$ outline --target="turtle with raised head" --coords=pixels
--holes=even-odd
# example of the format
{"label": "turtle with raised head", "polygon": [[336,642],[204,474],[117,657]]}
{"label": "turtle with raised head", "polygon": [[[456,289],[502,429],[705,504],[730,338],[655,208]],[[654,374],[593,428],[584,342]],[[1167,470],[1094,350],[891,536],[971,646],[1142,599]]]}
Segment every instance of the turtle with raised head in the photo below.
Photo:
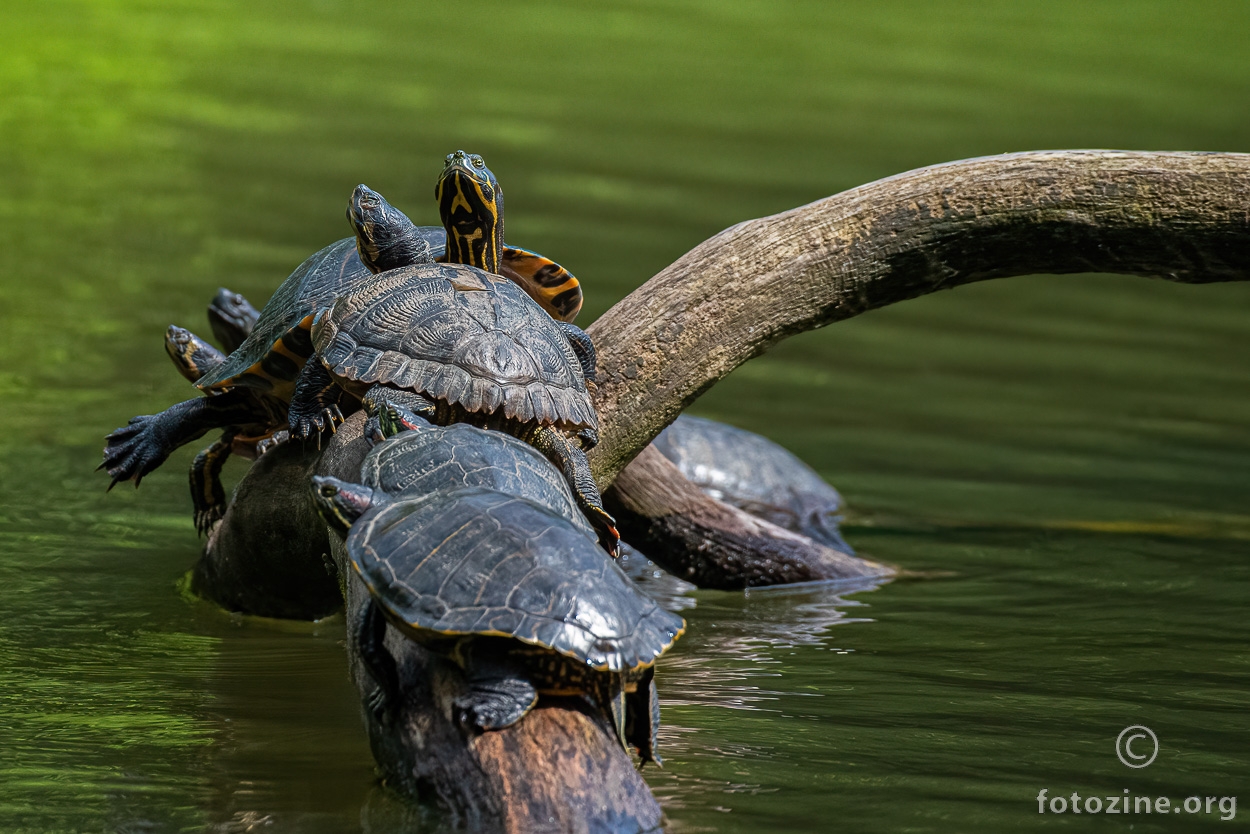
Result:
{"label": "turtle with raised head", "polygon": [[614,553],[619,537],[613,519],[604,509],[582,448],[595,443],[598,420],[588,392],[583,367],[563,330],[515,284],[489,272],[461,264],[428,264],[387,271],[369,285],[339,298],[313,325],[312,338],[317,358],[335,385],[366,401],[394,401],[433,423],[464,422],[509,433],[535,446],[561,469],[608,553]]}
{"label": "turtle with raised head", "polygon": [[585,378],[593,384],[595,380],[595,353],[590,339],[582,330],[571,324],[582,304],[582,291],[576,278],[561,266],[529,251],[507,246],[504,242],[504,195],[495,176],[480,155],[458,150],[446,157],[443,171],[435,187],[435,194],[444,228],[446,244],[445,254],[434,256],[440,262],[465,264],[508,277],[550,314],[569,340],[582,365]]}
{"label": "turtle with raised head", "polygon": [[520,721],[542,695],[584,697],[604,713],[622,744],[636,746],[643,761],[660,761],[654,746],[659,717],[653,665],[684,631],[684,621],[639,592],[613,561],[604,558],[560,477],[540,455],[509,436],[461,424],[444,427],[425,426],[410,414],[398,422],[419,426],[390,438],[372,449],[362,468],[363,485],[323,477],[313,478],[313,497],[328,523],[344,537],[349,560],[371,595],[353,631],[361,657],[378,687],[369,704],[383,721],[398,701],[398,670],[383,642],[388,623],[413,640],[458,664],[465,672],[466,690],[454,700],[461,724],[486,732]]}
{"label": "turtle with raised head", "polygon": [[[341,391],[321,385],[319,377],[306,381],[302,375],[312,348],[309,331],[314,315],[341,294],[370,281],[376,271],[431,258],[424,240],[405,231],[412,224],[375,192],[362,185],[355,189],[347,213],[357,237],[335,243],[310,257],[278,288],[236,351],[206,370],[189,356],[184,360],[173,354],[175,361],[206,372],[195,384],[208,396],[182,402],[157,415],[140,415],[107,437],[102,467],[113,477],[110,487],[123,480],[134,480],[137,486],[142,477],[163,463],[175,449],[212,429],[257,423],[275,430],[289,426],[295,437],[309,437],[341,420]],[[300,409],[290,409],[291,400],[301,386],[306,392]],[[357,240],[380,242],[357,254]]]}
{"label": "turtle with raised head", "polygon": [[252,331],[260,315],[259,311],[242,295],[225,288],[220,288],[206,311],[212,332],[226,354],[234,352]]}

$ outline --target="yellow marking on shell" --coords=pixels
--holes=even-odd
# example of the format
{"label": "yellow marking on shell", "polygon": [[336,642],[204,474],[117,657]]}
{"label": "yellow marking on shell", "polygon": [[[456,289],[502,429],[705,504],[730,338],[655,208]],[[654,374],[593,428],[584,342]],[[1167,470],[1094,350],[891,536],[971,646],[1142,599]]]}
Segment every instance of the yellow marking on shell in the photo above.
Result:
{"label": "yellow marking on shell", "polygon": [[[276,353],[295,363],[297,373],[289,380],[275,377],[264,370],[263,365],[265,357],[235,376],[226,379],[206,389],[210,391],[220,391],[233,387],[239,378],[246,375],[253,375],[269,381],[272,386],[268,393],[281,400],[289,401],[293,395],[298,373],[306,363],[308,357],[291,350],[284,343],[285,335],[277,340],[266,353]],[[311,314],[302,319],[298,327],[310,332],[315,314]]]}
{"label": "yellow marking on shell", "polygon": [[[553,318],[570,322],[574,321],[582,306],[580,282],[571,272],[546,257],[510,246],[507,258],[501,260],[500,273],[519,286]],[[560,283],[550,286],[539,282],[535,277],[538,272],[549,267],[556,267],[553,276],[561,278]],[[556,297],[571,291],[577,291],[575,304],[565,309],[558,308],[555,304]]]}

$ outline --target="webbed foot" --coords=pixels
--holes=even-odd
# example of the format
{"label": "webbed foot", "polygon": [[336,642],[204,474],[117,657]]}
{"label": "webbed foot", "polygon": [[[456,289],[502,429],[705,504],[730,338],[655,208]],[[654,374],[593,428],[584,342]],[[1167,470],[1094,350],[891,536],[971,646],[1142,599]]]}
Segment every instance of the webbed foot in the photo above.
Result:
{"label": "webbed foot", "polygon": [[375,601],[370,599],[361,610],[356,628],[357,646],[361,660],[377,686],[365,699],[365,706],[379,723],[389,723],[399,700],[399,674],[395,658],[384,645],[387,627],[385,617]]}
{"label": "webbed foot", "polygon": [[96,470],[104,469],[112,478],[109,490],[122,481],[133,480],[137,489],[143,477],[157,468],[165,461],[172,450],[163,430],[159,415],[140,415],[131,419],[125,427],[118,428],[107,436],[103,460]]}
{"label": "webbed foot", "polygon": [[335,431],[344,418],[339,408],[340,395],[344,392],[334,382],[329,372],[315,353],[305,364],[299,375],[289,407],[288,415],[290,436],[295,439],[306,440],[316,437],[320,448],[321,434],[327,429]]}

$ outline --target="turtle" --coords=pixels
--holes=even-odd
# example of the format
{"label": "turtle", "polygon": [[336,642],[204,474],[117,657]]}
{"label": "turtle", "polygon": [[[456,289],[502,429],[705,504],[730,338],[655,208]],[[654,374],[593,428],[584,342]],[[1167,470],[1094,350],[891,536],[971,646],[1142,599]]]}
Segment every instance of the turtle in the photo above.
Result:
{"label": "turtle", "polygon": [[806,464],[784,448],[761,436],[733,426],[700,417],[681,415],[652,442],[657,450],[676,465],[683,475],[710,496],[844,553],[854,556],[854,550],[844,540],[839,530],[843,500],[839,493]]}
{"label": "turtle", "polygon": [[[306,411],[292,413],[289,406],[302,370],[312,349],[308,331],[314,314],[337,295],[372,279],[375,271],[403,262],[430,258],[423,239],[404,234],[402,227],[411,223],[368,187],[360,184],[353,193],[347,215],[358,235],[323,248],[305,261],[278,288],[236,351],[209,369],[195,384],[208,396],[179,403],[157,415],[140,415],[107,437],[102,467],[113,477],[109,488],[124,480],[134,480],[136,485],[180,446],[212,429],[251,423],[268,424],[273,431],[290,424],[293,436],[306,437],[342,419],[338,390],[318,388],[313,396],[304,398]],[[379,241],[370,251],[357,254],[356,240]],[[379,227],[396,226],[394,234]],[[199,368],[198,363],[187,361],[188,368]]]}
{"label": "turtle", "polygon": [[350,565],[370,592],[352,631],[360,656],[378,687],[367,701],[379,720],[388,721],[399,698],[397,662],[383,644],[388,622],[407,637],[454,662],[464,670],[468,690],[454,700],[460,724],[483,732],[506,727],[521,719],[543,695],[585,697],[607,717],[623,746],[635,745],[642,760],[660,762],[654,741],[659,716],[653,665],[684,632],[685,622],[641,593],[613,561],[604,558],[560,477],[534,450],[507,435],[462,424],[402,431],[373,448],[362,467],[363,485],[320,476],[312,480],[313,499],[330,526],[344,537]]}
{"label": "turtle", "polygon": [[439,262],[464,263],[507,277],[520,286],[557,321],[573,322],[582,304],[582,291],[576,278],[560,265],[536,253],[507,245],[504,241],[504,206],[503,193],[496,178],[480,155],[458,150],[446,156],[443,170],[434,189],[444,230],[445,252],[438,252],[439,247],[434,240],[429,240]]}
{"label": "turtle", "polygon": [[311,330],[315,355],[331,383],[365,402],[390,400],[439,425],[460,421],[507,432],[533,445],[562,470],[607,552],[614,554],[619,537],[614,520],[604,509],[583,450],[596,443],[598,419],[590,399],[583,366],[564,330],[515,284],[499,276],[466,264],[418,264],[379,274],[372,283],[344,295],[317,317]]}
{"label": "turtle", "polygon": [[[275,428],[284,422],[285,405],[254,389],[244,389],[252,391],[257,400],[258,423],[225,426],[222,435],[194,458],[189,471],[189,485],[193,501],[195,525],[198,533],[205,534],[224,513],[226,503],[220,475],[226,461],[232,454],[251,459],[258,458],[275,445],[285,441],[288,432],[283,428]],[[182,375],[193,383],[226,359],[225,355],[203,339],[186,329],[171,325],[166,332],[165,343],[166,351]],[[224,298],[243,298],[223,289],[214,300],[211,310]],[[230,327],[247,326],[244,322],[230,322]]]}

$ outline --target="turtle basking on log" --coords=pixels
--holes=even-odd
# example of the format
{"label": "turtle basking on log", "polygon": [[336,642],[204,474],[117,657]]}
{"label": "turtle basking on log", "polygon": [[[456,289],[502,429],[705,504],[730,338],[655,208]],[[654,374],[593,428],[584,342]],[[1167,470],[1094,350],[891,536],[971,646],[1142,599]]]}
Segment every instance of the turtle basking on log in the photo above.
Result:
{"label": "turtle basking on log", "polygon": [[462,424],[434,427],[399,406],[382,403],[384,433],[398,432],[375,447],[364,460],[360,485],[328,477],[313,478],[313,497],[327,523],[345,537],[351,565],[372,594],[354,630],[359,652],[378,688],[368,702],[381,721],[399,697],[395,661],[383,644],[388,622],[409,638],[450,659],[464,671],[467,687],[455,703],[460,724],[485,731],[507,727],[521,719],[542,695],[586,697],[609,721],[621,743],[636,746],[643,761],[660,761],[654,747],[659,708],[654,683],[654,663],[684,631],[684,622],[638,591],[613,561],[605,558],[560,473],[533,448],[505,434]]}
{"label": "turtle basking on log", "polygon": [[[241,297],[218,296],[209,318],[224,344],[245,334],[237,349],[196,382],[201,390],[224,398],[183,402],[158,415],[141,415],[108,436],[102,465],[112,477],[109,489],[123,479],[138,482],[177,448],[213,428],[273,418],[270,398],[289,404],[286,415],[291,437],[307,440],[342,420],[343,391],[329,385],[315,362],[306,380],[303,375],[311,349],[307,331],[318,309],[383,270],[448,256],[441,236],[456,240],[455,257],[471,260],[518,283],[560,324],[583,366],[585,377],[594,381],[594,348],[581,330],[568,324],[582,305],[578,280],[552,260],[503,243],[502,190],[480,157],[459,151],[449,156],[435,193],[441,199],[454,191],[459,197],[449,200],[443,228],[419,227],[375,192],[362,185],[356,188],[347,213],[356,237],[339,241],[308,258],[278,289],[258,318],[248,322],[249,307]],[[242,388],[254,388],[266,395],[266,415],[256,415],[255,396]],[[493,245],[474,249],[467,241],[490,237]],[[480,227],[475,238],[470,229],[475,222]]]}
{"label": "turtle basking on log", "polygon": [[[212,429],[244,425],[266,426],[271,433],[294,423],[304,435],[341,419],[336,392],[318,392],[318,398],[307,407],[318,410],[311,414],[291,415],[289,406],[302,369],[312,351],[309,329],[315,313],[342,293],[368,281],[375,274],[368,269],[351,267],[360,262],[353,239],[332,244],[304,261],[276,291],[236,351],[223,360],[204,351],[190,341],[170,347],[172,357],[183,372],[206,371],[195,383],[207,396],[179,403],[157,415],[140,415],[107,437],[102,467],[113,477],[109,488],[124,480],[134,480],[137,486],[142,477],[162,464],[175,449]],[[360,240],[384,237],[377,225],[399,223],[385,200],[365,186],[356,187],[347,214]],[[428,247],[378,250],[376,268],[389,268],[392,257],[429,259]],[[199,363],[206,359],[217,363],[203,369]]]}
{"label": "turtle basking on log", "polygon": [[390,270],[367,286],[342,297],[316,319],[311,336],[328,388],[340,388],[367,402],[392,401],[439,425],[464,422],[509,433],[533,445],[562,470],[606,550],[613,555],[619,538],[614,520],[603,508],[583,450],[594,445],[599,422],[588,391],[584,367],[565,332],[512,282],[477,268],[459,264],[425,264]]}

